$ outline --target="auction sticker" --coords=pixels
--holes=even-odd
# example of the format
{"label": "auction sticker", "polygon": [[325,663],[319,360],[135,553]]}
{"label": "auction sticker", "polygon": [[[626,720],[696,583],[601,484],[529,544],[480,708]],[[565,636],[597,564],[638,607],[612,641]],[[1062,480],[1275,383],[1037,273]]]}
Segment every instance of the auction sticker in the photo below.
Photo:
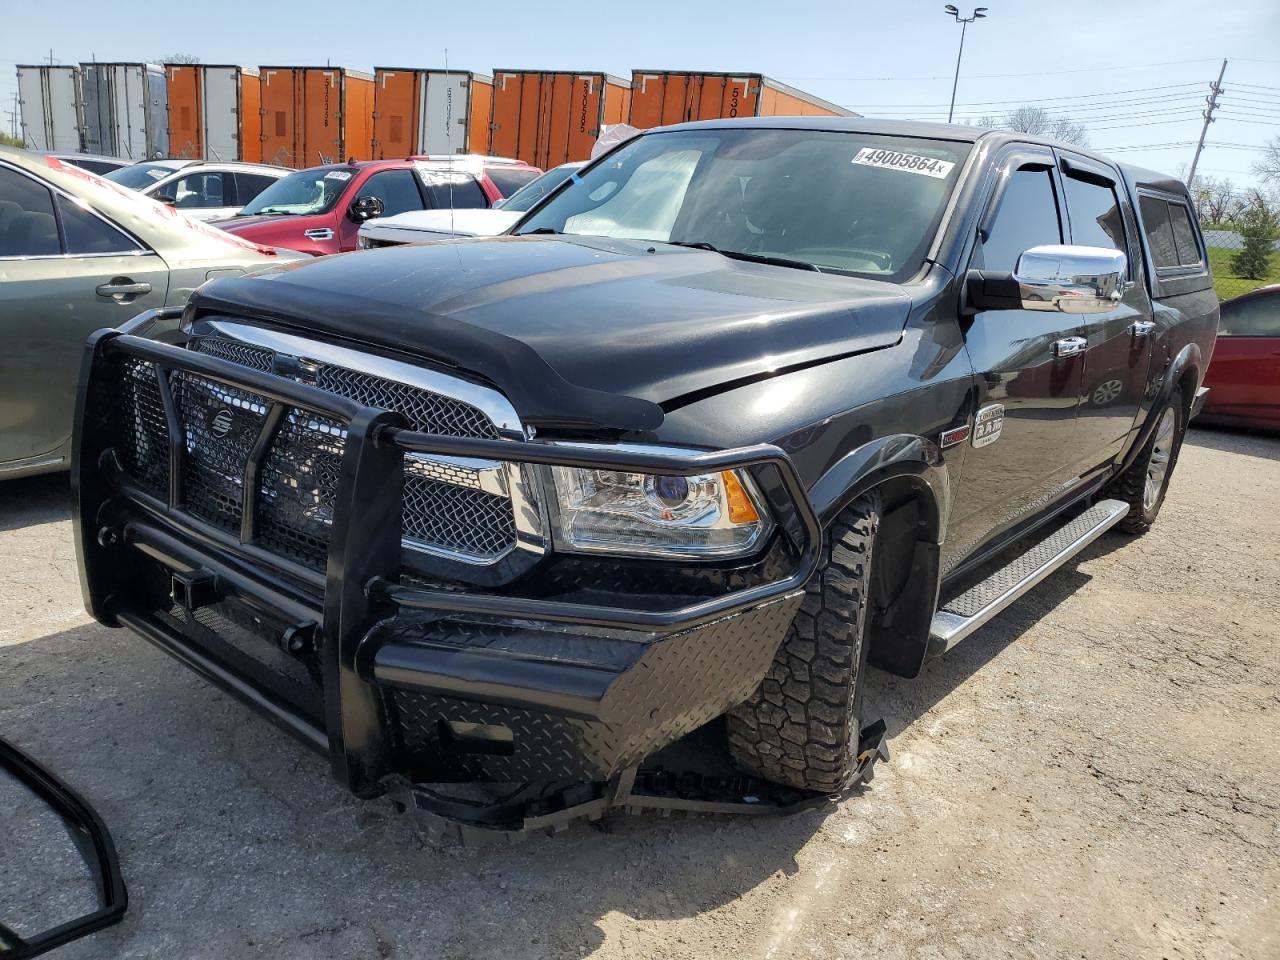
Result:
{"label": "auction sticker", "polygon": [[338,171],[330,171],[325,174],[325,179],[343,181],[351,179],[352,173],[348,171],[336,170]]}
{"label": "auction sticker", "polygon": [[956,163],[926,156],[883,149],[867,147],[860,150],[851,161],[855,164],[910,172],[940,179],[946,178]]}

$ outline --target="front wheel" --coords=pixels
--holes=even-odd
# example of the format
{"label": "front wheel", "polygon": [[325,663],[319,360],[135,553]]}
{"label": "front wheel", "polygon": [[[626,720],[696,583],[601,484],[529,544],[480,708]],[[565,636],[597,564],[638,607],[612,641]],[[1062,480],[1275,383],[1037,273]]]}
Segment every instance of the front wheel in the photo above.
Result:
{"label": "front wheel", "polygon": [[820,567],[806,587],[806,595],[767,674],[751,698],[728,712],[729,753],[737,767],[772,782],[810,790],[834,793],[847,787],[856,770],[863,682],[867,664],[870,573],[881,508],[879,495],[872,493],[844,509],[828,530]]}
{"label": "front wheel", "polygon": [[1180,394],[1176,392],[1159,411],[1155,429],[1133,464],[1113,482],[1110,495],[1129,504],[1130,512],[1117,526],[1123,531],[1140,535],[1150,529],[1161,509],[1180,450],[1185,432],[1185,413]]}

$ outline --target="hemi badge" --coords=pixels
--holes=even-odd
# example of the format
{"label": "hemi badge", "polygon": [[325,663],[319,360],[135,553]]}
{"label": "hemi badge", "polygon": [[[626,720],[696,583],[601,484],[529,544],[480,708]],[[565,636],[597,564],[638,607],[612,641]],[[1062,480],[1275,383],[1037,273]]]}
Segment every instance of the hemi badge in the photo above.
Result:
{"label": "hemi badge", "polygon": [[939,442],[939,447],[943,449],[956,445],[965,441],[970,436],[970,426],[968,424],[941,432]]}

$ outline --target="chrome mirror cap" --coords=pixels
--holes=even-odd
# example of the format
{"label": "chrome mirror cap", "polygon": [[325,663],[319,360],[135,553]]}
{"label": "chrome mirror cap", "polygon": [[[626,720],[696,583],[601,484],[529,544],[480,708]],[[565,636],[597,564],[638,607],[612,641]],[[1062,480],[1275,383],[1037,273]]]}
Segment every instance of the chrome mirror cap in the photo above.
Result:
{"label": "chrome mirror cap", "polygon": [[1019,258],[1013,277],[1018,285],[1022,308],[1027,310],[1054,311],[1075,314],[1105,313],[1113,310],[1122,298],[1127,265],[1125,254],[1119,250],[1079,245],[1043,245],[1029,248]]}

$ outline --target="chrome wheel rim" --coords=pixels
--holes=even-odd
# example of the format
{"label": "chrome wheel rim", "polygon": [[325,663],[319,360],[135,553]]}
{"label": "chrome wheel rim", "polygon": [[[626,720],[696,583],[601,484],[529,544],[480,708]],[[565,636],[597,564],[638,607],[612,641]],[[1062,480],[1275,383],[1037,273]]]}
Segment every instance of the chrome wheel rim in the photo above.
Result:
{"label": "chrome wheel rim", "polygon": [[1167,477],[1173,448],[1176,419],[1175,412],[1171,406],[1165,410],[1158,424],[1147,469],[1143,500],[1144,510],[1148,511],[1153,508],[1162,490]]}
{"label": "chrome wheel rim", "polygon": [[1123,390],[1123,385],[1117,378],[1100,383],[1095,389],[1091,401],[1097,406],[1104,406],[1116,400]]}

